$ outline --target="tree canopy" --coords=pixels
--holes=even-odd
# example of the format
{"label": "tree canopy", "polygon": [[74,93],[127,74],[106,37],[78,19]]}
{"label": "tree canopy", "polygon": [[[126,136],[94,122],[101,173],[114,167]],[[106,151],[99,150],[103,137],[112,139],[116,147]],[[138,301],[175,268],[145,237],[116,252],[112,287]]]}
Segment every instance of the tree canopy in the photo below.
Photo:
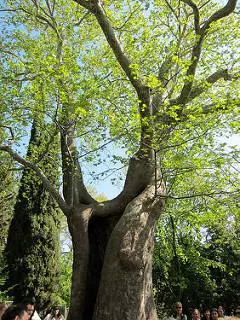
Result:
{"label": "tree canopy", "polygon": [[[7,152],[18,162],[34,170],[66,216],[73,241],[73,268],[71,305],[69,319],[104,319],[111,318],[157,319],[152,296],[151,277],[151,260],[155,228],[159,217],[167,203],[172,199],[173,209],[180,218],[177,199],[186,199],[202,195],[226,202],[228,198],[233,205],[240,188],[232,177],[236,174],[237,150],[227,151],[221,138],[239,132],[239,52],[237,43],[239,36],[239,17],[237,0],[229,0],[224,2],[183,0],[121,1],[78,0],[74,1],[39,0],[11,1],[2,1],[1,54],[1,116],[2,125],[0,150]],[[61,139],[62,193],[52,185],[34,157],[27,159],[17,152],[18,145],[36,113],[44,118],[46,124],[41,129],[48,134],[42,152],[43,156],[54,136],[60,133]],[[129,164],[122,192],[113,200],[97,202],[87,190],[84,180],[91,164],[95,166],[102,163],[109,163],[109,170],[99,174],[103,177],[118,166]],[[94,179],[98,174],[95,169],[90,172]],[[188,207],[187,213],[191,218],[192,212]],[[194,205],[201,212],[196,199]]]}

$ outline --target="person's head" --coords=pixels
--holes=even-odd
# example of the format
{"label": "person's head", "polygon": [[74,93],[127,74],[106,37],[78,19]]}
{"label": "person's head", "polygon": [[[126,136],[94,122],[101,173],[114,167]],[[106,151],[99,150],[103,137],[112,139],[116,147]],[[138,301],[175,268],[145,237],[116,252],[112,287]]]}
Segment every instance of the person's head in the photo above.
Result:
{"label": "person's head", "polygon": [[222,306],[219,306],[217,310],[218,314],[218,317],[224,317],[224,311]]}
{"label": "person's head", "polygon": [[23,302],[27,310],[28,316],[29,314],[29,319],[31,319],[34,313],[35,309],[35,304],[33,300],[24,300],[24,302]]}
{"label": "person's head", "polygon": [[7,309],[8,307],[6,303],[2,302],[0,304],[0,320],[3,314]]}
{"label": "person's head", "polygon": [[240,318],[240,307],[237,307],[234,313],[234,316],[238,318]]}
{"label": "person's head", "polygon": [[183,314],[182,313],[182,303],[181,302],[177,302],[175,305],[175,310],[177,315]]}
{"label": "person's head", "polygon": [[210,310],[205,310],[204,315],[204,319],[210,319]]}
{"label": "person's head", "polygon": [[58,306],[56,306],[52,308],[51,314],[55,317],[61,316],[60,315],[60,310]]}
{"label": "person's head", "polygon": [[28,316],[27,310],[24,304],[19,304],[15,305],[11,305],[10,308],[9,306],[2,316],[1,320],[28,320],[29,318],[29,314]]}
{"label": "person's head", "polygon": [[217,320],[218,318],[218,313],[217,309],[212,309],[211,312],[211,320]]}
{"label": "person's head", "polygon": [[192,313],[192,319],[195,320],[200,320],[200,313],[198,309],[194,309]]}

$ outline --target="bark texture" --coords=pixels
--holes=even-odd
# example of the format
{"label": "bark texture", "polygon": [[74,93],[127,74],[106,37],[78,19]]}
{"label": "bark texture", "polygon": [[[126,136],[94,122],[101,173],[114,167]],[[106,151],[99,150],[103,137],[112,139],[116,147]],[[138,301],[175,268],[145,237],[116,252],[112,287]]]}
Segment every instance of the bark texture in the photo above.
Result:
{"label": "bark texture", "polygon": [[123,319],[128,320],[137,319],[143,319],[156,320],[157,316],[153,298],[152,285],[152,255],[154,244],[154,233],[156,224],[162,209],[163,203],[161,199],[154,199],[154,187],[152,186],[147,188],[137,197],[130,202],[126,208],[122,216],[113,231],[108,244],[105,256],[94,316],[93,320],[117,320]]}

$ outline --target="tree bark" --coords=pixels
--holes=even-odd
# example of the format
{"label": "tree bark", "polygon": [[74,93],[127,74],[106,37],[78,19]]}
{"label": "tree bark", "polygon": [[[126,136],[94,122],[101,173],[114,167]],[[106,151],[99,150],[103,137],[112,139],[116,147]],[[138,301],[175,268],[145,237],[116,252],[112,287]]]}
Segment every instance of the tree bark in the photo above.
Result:
{"label": "tree bark", "polygon": [[85,300],[84,317],[85,320],[90,320],[92,319],[97,296],[101,275],[102,268],[106,249],[111,233],[119,219],[118,215],[111,217],[96,217],[90,220],[88,228],[89,238],[89,264],[87,282],[87,290],[85,294],[86,298]]}
{"label": "tree bark", "polygon": [[146,319],[151,320],[157,320],[157,314],[153,298],[152,285],[152,256],[154,244],[154,234],[156,225],[163,206],[163,199],[159,198],[154,200],[154,186],[149,186],[137,197],[130,202],[126,208],[123,214],[113,231],[107,246],[95,309],[93,320],[116,320],[120,319],[131,320],[142,320]]}
{"label": "tree bark", "polygon": [[[82,206],[68,216],[68,222],[73,242],[73,250],[74,254],[72,284],[71,303],[68,320],[95,320],[142,319],[157,320],[157,315],[153,298],[152,285],[152,256],[154,244],[154,233],[157,222],[164,204],[163,198],[156,196],[155,183],[150,185],[129,203],[122,214],[107,216],[100,216],[94,215],[94,205]],[[165,193],[162,185],[157,192]]]}
{"label": "tree bark", "polygon": [[68,216],[68,224],[70,232],[72,237],[73,249],[73,270],[72,277],[71,300],[71,304],[68,316],[68,319],[74,320],[72,319],[84,320],[85,295],[87,288],[87,280],[89,261],[89,249],[88,228],[88,224],[91,213],[91,209],[88,207],[80,207],[79,210],[73,210],[73,214]]}

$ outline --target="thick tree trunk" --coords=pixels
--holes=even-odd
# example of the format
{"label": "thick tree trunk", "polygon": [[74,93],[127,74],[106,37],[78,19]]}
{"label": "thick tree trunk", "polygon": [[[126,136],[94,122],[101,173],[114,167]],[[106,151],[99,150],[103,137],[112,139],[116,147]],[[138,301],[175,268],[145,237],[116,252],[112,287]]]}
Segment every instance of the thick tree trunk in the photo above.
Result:
{"label": "thick tree trunk", "polygon": [[155,227],[163,205],[163,201],[159,199],[154,201],[154,187],[149,187],[135,199],[129,203],[118,223],[114,229],[110,238],[105,255],[104,263],[101,277],[97,300],[95,308],[94,320],[116,320],[120,319],[131,320],[142,320],[146,319],[151,320],[157,320],[157,315],[153,299],[152,284],[152,256],[154,244],[154,237]]}
{"label": "thick tree trunk", "polygon": [[122,215],[107,217],[92,217],[92,206],[83,206],[70,216],[68,220],[73,242],[74,256],[72,284],[71,303],[68,320],[119,320],[126,319],[142,320],[146,319],[153,320],[157,319],[152,290],[152,258],[155,227],[163,206],[163,199],[155,197],[155,186],[150,186],[128,204]]}
{"label": "thick tree trunk", "polygon": [[72,277],[71,300],[71,304],[68,316],[68,320],[84,320],[84,316],[85,300],[87,288],[87,280],[89,261],[89,247],[88,228],[88,224],[91,213],[91,208],[79,208],[79,210],[75,210],[71,216],[69,216],[68,221],[69,229],[72,236],[73,248],[73,270]]}
{"label": "thick tree trunk", "polygon": [[107,244],[112,231],[118,220],[118,216],[108,217],[96,217],[91,219],[92,210],[91,206],[79,206],[72,215],[69,216],[68,221],[69,229],[72,235],[73,249],[73,269],[71,295],[71,304],[68,316],[68,320],[91,320],[93,317],[93,313],[100,281],[101,274],[104,257]]}

